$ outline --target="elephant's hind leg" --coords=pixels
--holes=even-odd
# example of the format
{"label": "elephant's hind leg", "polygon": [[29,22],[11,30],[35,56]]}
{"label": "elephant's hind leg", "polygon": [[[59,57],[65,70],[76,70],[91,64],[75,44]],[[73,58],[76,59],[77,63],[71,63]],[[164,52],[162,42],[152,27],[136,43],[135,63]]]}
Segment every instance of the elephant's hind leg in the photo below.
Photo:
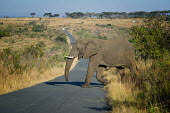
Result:
{"label": "elephant's hind leg", "polygon": [[127,67],[130,69],[130,70],[133,82],[134,80],[135,82],[138,77],[138,74],[136,64],[132,64]]}
{"label": "elephant's hind leg", "polygon": [[108,84],[108,80],[104,78],[103,77],[102,75],[106,68],[107,67],[98,67],[97,71],[96,75],[97,74],[96,76],[97,80],[103,84],[104,85]]}
{"label": "elephant's hind leg", "polygon": [[121,77],[121,81],[124,82],[125,80],[125,68],[123,67],[117,67],[117,68],[119,71]]}

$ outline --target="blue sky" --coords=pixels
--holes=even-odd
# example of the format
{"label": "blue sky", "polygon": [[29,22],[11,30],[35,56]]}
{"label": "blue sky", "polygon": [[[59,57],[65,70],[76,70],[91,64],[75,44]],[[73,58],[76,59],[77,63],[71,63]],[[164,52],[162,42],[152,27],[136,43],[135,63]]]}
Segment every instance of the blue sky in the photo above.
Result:
{"label": "blue sky", "polygon": [[50,12],[54,14],[58,13],[58,14],[62,15],[66,12],[79,12],[77,11],[84,12],[101,12],[105,11],[116,12],[125,12],[142,11],[146,11],[165,10],[170,10],[170,0],[0,0],[0,16],[4,15],[13,16],[29,16],[30,13],[36,13],[36,15],[41,16],[45,13]]}

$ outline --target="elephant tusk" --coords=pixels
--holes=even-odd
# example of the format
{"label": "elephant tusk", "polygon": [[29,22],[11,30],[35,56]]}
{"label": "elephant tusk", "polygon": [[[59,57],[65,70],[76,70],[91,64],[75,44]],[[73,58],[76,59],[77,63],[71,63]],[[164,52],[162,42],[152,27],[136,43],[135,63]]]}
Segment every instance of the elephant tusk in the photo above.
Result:
{"label": "elephant tusk", "polygon": [[66,56],[66,58],[71,59],[76,58],[73,56]]}

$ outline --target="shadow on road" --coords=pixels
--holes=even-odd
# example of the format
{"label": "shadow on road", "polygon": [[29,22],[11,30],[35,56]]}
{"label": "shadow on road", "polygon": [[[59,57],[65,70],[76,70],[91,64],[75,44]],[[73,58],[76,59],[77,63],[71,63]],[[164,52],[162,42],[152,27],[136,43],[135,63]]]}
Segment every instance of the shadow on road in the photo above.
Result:
{"label": "shadow on road", "polygon": [[[48,85],[50,85],[59,86],[67,84],[76,86],[80,86],[84,84],[84,82],[44,82]],[[102,87],[102,84],[98,83],[91,83],[91,86],[94,87]]]}
{"label": "shadow on road", "polygon": [[106,106],[101,108],[97,107],[87,107],[87,108],[97,111],[110,111],[112,109]]}

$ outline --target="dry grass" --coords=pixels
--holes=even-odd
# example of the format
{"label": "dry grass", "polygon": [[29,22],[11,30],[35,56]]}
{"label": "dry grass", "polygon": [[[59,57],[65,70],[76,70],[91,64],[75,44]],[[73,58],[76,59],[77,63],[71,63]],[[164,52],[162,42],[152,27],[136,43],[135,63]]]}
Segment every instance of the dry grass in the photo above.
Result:
{"label": "dry grass", "polygon": [[[5,76],[0,79],[0,95],[15,91],[21,89],[25,88],[30,87],[37,84],[50,80],[54,79],[55,78],[63,75],[64,73],[64,71],[65,63],[60,63],[59,62],[58,67],[54,67],[50,69],[46,70],[42,71],[44,72],[40,72],[36,69],[32,69],[34,70],[29,71],[29,73],[17,74],[9,75],[7,74],[8,70],[4,70],[2,65],[0,65],[0,69],[3,69],[3,73],[1,72],[0,71],[0,75],[4,74],[2,75]],[[70,70],[72,70],[74,68],[78,61],[78,59],[75,59]]]}
{"label": "dry grass", "polygon": [[[136,19],[135,20],[139,21],[137,22],[139,23],[134,23],[132,22],[134,19],[72,19],[70,25],[75,28],[70,29],[70,32],[72,32],[72,34],[78,38],[82,37],[76,33],[83,31],[87,31],[87,33],[91,34],[89,35],[98,36],[105,36],[109,39],[111,39],[115,37],[128,37],[130,36],[126,34],[128,33],[123,33],[123,31],[120,31],[120,28],[123,28],[128,29],[132,27],[132,26],[141,25],[142,25],[143,21],[143,19]],[[111,24],[111,27],[100,27],[101,24],[102,25],[109,25],[107,24]],[[99,26],[97,26],[98,24]],[[86,37],[88,37],[87,35]]]}
{"label": "dry grass", "polygon": [[[15,91],[21,89],[33,86],[34,85],[53,79],[64,74],[64,71],[65,63],[61,62],[62,63],[58,63],[57,66],[46,69],[45,70],[45,66],[40,72],[36,67],[28,72],[25,72],[21,74],[12,74],[12,75],[8,73],[8,69],[5,69],[0,63],[0,78],[1,76],[0,83],[0,95]],[[75,59],[71,68],[71,71],[77,63],[78,61],[78,59]]]}
{"label": "dry grass", "polygon": [[[8,19],[0,19],[0,22],[2,22],[5,24],[23,24],[34,21],[40,23],[44,23],[44,22],[48,23],[47,26],[49,28],[60,29],[70,27],[74,27],[68,30],[73,33],[73,35],[77,38],[81,37],[77,35],[77,32],[81,31],[84,29],[90,31],[88,32],[94,35],[94,36],[97,35],[107,36],[109,40],[110,39],[114,37],[119,37],[124,33],[117,33],[120,32],[116,30],[111,28],[102,28],[98,26],[96,26],[97,24],[100,25],[105,25],[110,24],[114,27],[119,28],[128,28],[126,29],[133,27],[131,26],[142,25],[143,23],[143,19],[89,19],[80,19],[62,18],[42,18],[40,22],[39,19],[40,18],[8,18],[10,19],[6,18]],[[136,23],[132,22],[135,21],[134,20],[138,22]],[[125,35],[121,36],[124,37],[124,36]]]}
{"label": "dry grass", "polygon": [[48,70],[47,70],[42,73],[38,72],[37,70],[33,70],[28,73],[25,73],[21,75],[17,74],[11,75],[5,75],[6,77],[2,79],[0,79],[0,95],[8,93],[14,91],[28,87],[30,87],[36,84],[46,81],[53,79],[56,77],[63,75],[63,68],[52,68]]}
{"label": "dry grass", "polygon": [[[128,74],[130,74],[128,69],[126,69],[126,77],[127,81],[124,83],[123,84],[120,80],[120,75],[116,69],[114,68],[110,70],[106,72],[105,71],[105,75],[107,75],[107,79],[112,82],[105,87],[105,88],[107,92],[107,97],[109,104],[111,107],[112,111],[109,112],[114,113],[146,113],[148,112],[144,109],[139,109],[140,107],[139,103],[136,99],[137,95],[139,92],[138,88],[136,88],[134,83],[127,77],[131,76]],[[153,61],[148,60],[146,64],[144,61],[141,61],[137,62],[137,65],[140,70],[139,69],[140,73],[141,73],[151,66],[151,62]]]}
{"label": "dry grass", "polygon": [[[142,24],[144,20],[140,19],[136,19],[139,23],[134,23],[132,22],[134,19],[84,19],[56,18],[44,18],[40,21],[39,22],[39,18],[4,18],[6,19],[0,18],[0,22],[4,22],[2,26],[9,24],[19,24],[23,25],[29,22],[33,22],[34,21],[40,23],[46,22],[46,24],[47,28],[54,29],[60,29],[70,27],[75,27],[71,29],[69,29],[76,37],[79,35],[75,34],[79,31],[84,30],[81,28],[83,28],[90,31],[89,32],[95,34],[93,35],[98,35],[99,31],[101,36],[107,36],[108,38],[119,37],[120,35],[121,34],[117,34],[117,31],[113,31],[113,29],[109,28],[102,28],[98,26],[96,26],[96,24],[103,25],[111,24],[112,26],[119,27],[129,28],[133,26]],[[53,67],[52,69],[46,70],[42,73],[40,73],[36,70],[32,70],[28,73],[24,73],[23,75],[5,75],[5,74],[7,70],[3,70],[4,76],[6,76],[5,79],[0,79],[0,94],[4,94],[10,92],[20,89],[28,87],[54,78],[60,75],[63,75],[64,69],[60,67],[61,68],[55,68]],[[1,40],[0,45],[0,49],[7,48],[7,47],[20,48],[29,45],[33,45],[37,43],[39,41],[43,41],[47,47],[48,48],[49,48],[54,44],[52,41],[41,38],[40,39],[34,38],[27,38],[20,36],[15,36],[11,37],[3,37],[3,40],[11,38],[13,38],[17,41],[13,44],[7,43]],[[127,90],[130,95],[130,90],[123,85],[119,81],[115,82],[118,84],[120,88],[118,89],[124,88],[124,90],[122,91]],[[79,61],[76,58],[74,65]],[[112,84],[111,87],[117,86],[116,85],[116,84]],[[116,98],[121,98],[125,96],[121,95],[123,96],[119,95],[121,96]],[[119,89],[118,91],[116,91],[118,96]],[[127,94],[128,93],[122,92],[123,93]],[[63,66],[66,64],[62,64]],[[130,98],[132,97],[128,97],[126,98]],[[111,88],[110,87],[110,89],[111,92]],[[116,89],[114,88],[112,88],[112,89]],[[74,67],[73,65],[72,68]]]}
{"label": "dry grass", "polygon": [[130,82],[128,83],[122,83],[121,84],[120,79],[118,75],[114,75],[116,76],[112,77],[113,81],[112,79],[113,83],[112,81],[109,85],[106,86],[107,93],[108,91],[107,96],[109,103],[110,107],[111,105],[112,111],[110,112],[117,113],[140,113],[144,112],[143,110],[139,110],[136,108],[137,104],[135,98],[137,90],[134,90],[134,84]]}
{"label": "dry grass", "polygon": [[[28,87],[30,87],[36,84],[53,79],[64,74],[64,71],[65,63],[59,61],[57,66],[53,66],[49,68],[45,68],[44,66],[44,69],[40,70],[37,68],[36,67],[27,72],[25,72],[21,74],[9,74],[8,69],[3,66],[3,64],[0,64],[0,95],[3,94],[4,94],[21,89]],[[0,50],[11,47],[12,48],[18,50],[23,49],[31,45],[35,45],[39,42],[44,42],[46,51],[48,51],[58,43],[56,41],[55,43],[52,39],[44,38],[39,38],[33,37],[35,38],[30,38],[25,35],[19,35],[21,36],[15,35],[14,36],[8,37],[2,37],[0,41]],[[62,19],[55,19],[43,18],[40,23],[39,19],[40,18],[12,18],[2,19],[1,17],[0,22],[3,22],[3,26],[2,24],[1,27],[5,27],[10,24],[15,25],[13,26],[19,25],[23,25],[34,21],[39,24],[44,21],[48,21],[50,23],[47,26],[48,29],[52,29],[57,28],[57,30],[59,30],[63,28],[63,27],[57,24],[52,24],[55,23],[59,23],[57,22],[64,20]],[[14,39],[15,41],[15,43],[10,43],[4,41],[10,39]],[[78,59],[75,59],[71,68],[72,70],[78,61]],[[50,53],[45,57],[47,57],[54,54]],[[59,53],[61,53],[60,49],[58,52]],[[56,34],[55,36],[59,35],[60,34]],[[67,40],[68,42],[69,44],[69,40]],[[47,33],[46,30],[45,33]],[[59,31],[55,32],[58,33],[58,32]]]}
{"label": "dry grass", "polygon": [[[0,42],[0,50],[10,47],[15,48],[13,49],[17,48],[15,49],[21,49],[28,46],[33,45],[35,45],[39,42],[44,42],[44,43],[46,46],[46,48],[50,48],[56,44],[55,42],[54,44],[54,41],[43,38],[28,38],[15,36],[13,37],[3,37],[2,41],[1,39]],[[15,41],[15,43],[8,43],[4,42],[4,40],[8,40],[9,39],[14,39]]]}
{"label": "dry grass", "polygon": [[[123,27],[127,27],[129,28],[135,25],[141,25],[143,23],[143,19],[137,19],[139,18],[133,19],[89,19],[91,18],[87,19],[79,19],[63,18],[42,18],[41,21],[50,21],[49,25],[48,26],[54,27],[69,26],[74,27],[83,26],[81,25],[86,26],[95,26],[97,24],[103,24],[101,25],[107,24],[111,24],[117,26]],[[4,23],[4,24],[8,23],[9,25],[9,23],[16,24],[23,24],[33,21],[39,21],[39,18],[0,18],[0,21]],[[138,21],[137,23],[133,23],[132,21],[134,20]]]}

